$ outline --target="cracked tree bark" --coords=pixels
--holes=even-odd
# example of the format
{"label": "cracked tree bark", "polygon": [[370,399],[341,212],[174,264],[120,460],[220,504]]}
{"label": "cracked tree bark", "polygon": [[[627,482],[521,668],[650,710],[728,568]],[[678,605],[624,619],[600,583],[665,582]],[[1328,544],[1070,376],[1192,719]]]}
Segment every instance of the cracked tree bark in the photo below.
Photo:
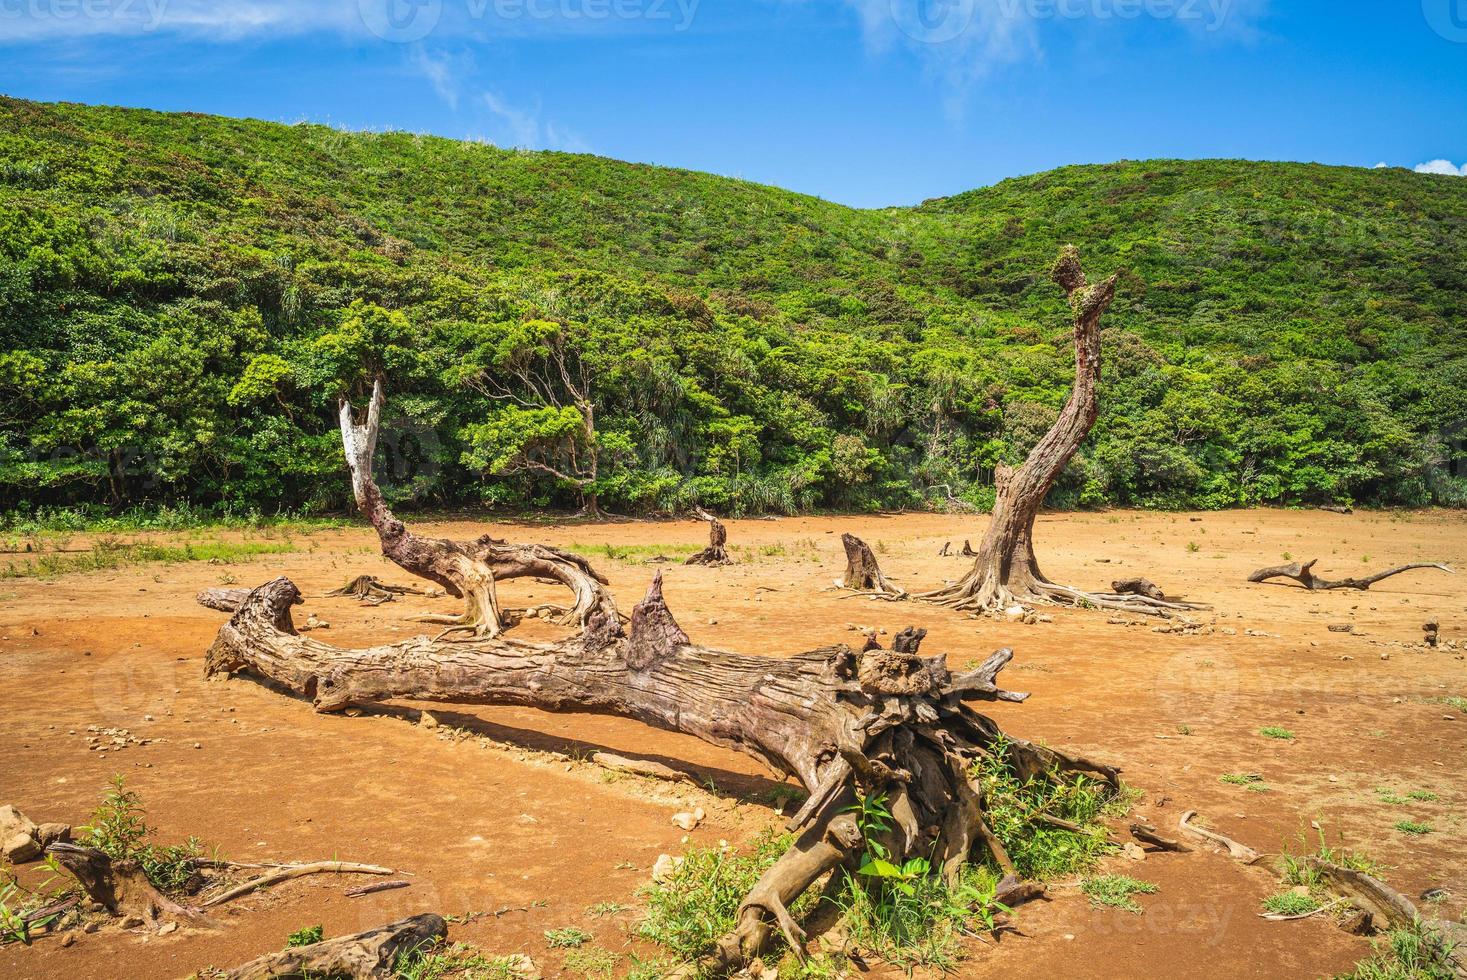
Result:
{"label": "cracked tree bark", "polygon": [[881,843],[896,857],[926,856],[951,879],[965,862],[990,852],[1001,867],[1011,867],[986,818],[982,786],[969,772],[974,760],[1000,754],[1020,779],[1062,779],[1079,772],[1116,788],[1117,770],[1004,734],[992,720],[968,706],[977,700],[1021,702],[1028,696],[1001,690],[994,681],[1013,654],[1001,649],[976,670],[954,676],[942,660],[917,655],[923,631],[903,631],[897,650],[855,651],[841,644],[779,659],[723,652],[692,644],[664,602],[659,572],[624,633],[614,619],[594,610],[579,635],[556,643],[530,643],[497,636],[446,644],[423,637],[362,650],[341,650],[294,632],[290,611],[301,598],[294,584],[281,577],[250,592],[217,637],[205,660],[208,675],[252,673],[313,699],[316,710],[324,712],[398,698],[473,704],[509,704],[620,715],[742,752],[779,774],[793,774],[811,794],[789,825],[798,840],[762,877],[742,902],[735,927],[697,967],[716,974],[735,971],[759,954],[778,931],[800,952],[804,936],[788,911],[794,900],[834,869],[857,861],[864,841],[848,809],[858,792],[887,794],[896,821]]}
{"label": "cracked tree bark", "polygon": [[1055,424],[1037,443],[1019,470],[1001,464],[996,471],[996,499],[991,521],[978,549],[973,569],[954,585],[914,596],[954,608],[976,612],[997,611],[1016,603],[1038,603],[1103,607],[1166,617],[1173,611],[1199,607],[1140,596],[1088,592],[1051,582],[1040,569],[1033,548],[1033,524],[1048,493],[1074,455],[1096,420],[1101,362],[1100,319],[1114,300],[1116,275],[1093,285],[1086,280],[1076,248],[1066,245],[1051,271],[1051,278],[1067,293],[1074,322],[1075,384]]}
{"label": "cracked tree bark", "polygon": [[376,379],[364,422],[357,424],[351,403],[342,398],[339,411],[344,453],[351,472],[354,500],[378,534],[383,554],[405,570],[442,586],[451,595],[465,600],[465,612],[459,616],[418,616],[417,621],[446,626],[445,633],[466,632],[478,637],[500,635],[509,624],[501,610],[496,589],[497,581],[525,577],[552,579],[570,588],[575,600],[560,621],[564,625],[583,626],[594,615],[614,624],[619,620],[614,602],[604,587],[606,582],[583,557],[543,545],[515,545],[486,535],[469,542],[421,537],[411,532],[389,509],[371,473],[385,397],[381,378]]}
{"label": "cracked tree bark", "polygon": [[844,588],[854,591],[892,598],[906,598],[907,592],[886,578],[872,549],[862,540],[849,533],[844,533],[841,538],[847,559],[846,569],[841,584]]}
{"label": "cracked tree bark", "polygon": [[1297,563],[1260,569],[1249,576],[1249,583],[1261,583],[1274,578],[1291,578],[1310,591],[1343,590],[1367,591],[1375,584],[1387,578],[1417,569],[1435,569],[1454,574],[1453,570],[1444,564],[1427,562],[1406,564],[1362,578],[1347,578],[1339,580],[1329,580],[1316,577],[1312,569],[1320,559],[1314,559],[1304,564]]}

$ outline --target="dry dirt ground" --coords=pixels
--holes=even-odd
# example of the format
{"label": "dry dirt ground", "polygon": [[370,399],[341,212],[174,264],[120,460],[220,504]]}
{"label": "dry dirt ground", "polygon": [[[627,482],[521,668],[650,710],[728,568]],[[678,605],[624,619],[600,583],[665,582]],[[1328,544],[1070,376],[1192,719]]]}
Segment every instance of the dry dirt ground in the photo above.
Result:
{"label": "dry dirt ground", "polygon": [[[193,603],[198,588],[288,575],[312,598],[365,571],[398,583],[409,579],[379,556],[366,528],[293,535],[296,551],[222,566],[196,562],[0,582],[0,797],[38,820],[82,824],[114,772],[142,795],[163,841],[196,835],[236,860],[352,859],[411,871],[413,887],[352,900],[341,893],[362,880],[314,876],[229,905],[218,933],[128,934],[113,930],[0,950],[0,978],[181,977],[208,965],[231,966],[278,947],[292,930],[320,922],[334,936],[421,911],[484,914],[450,932],[494,954],[529,953],[548,976],[563,975],[563,951],[547,949],[545,930],[578,925],[619,956],[655,952],[632,939],[639,890],[657,856],[685,848],[670,816],[692,804],[709,811],[690,843],[742,842],[774,821],[770,781],[750,759],[618,719],[507,708],[435,708],[443,724],[471,733],[460,739],[416,725],[419,705],[392,705],[359,717],[323,716],[248,679],[206,683],[201,660],[222,617]],[[875,603],[825,590],[843,567],[838,533],[850,530],[873,544],[892,578],[908,586],[932,586],[962,573],[964,559],[935,557],[943,542],[980,537],[985,518],[930,515],[789,518],[729,522],[739,564],[719,569],[664,566],[669,604],[696,642],[775,657],[840,641],[860,643],[849,624],[930,629],[923,653],[945,652],[956,667],[1008,645],[1018,653],[1003,682],[1033,697],[992,711],[1007,730],[1117,764],[1143,794],[1136,810],[1170,831],[1184,809],[1197,808],[1214,827],[1271,854],[1317,832],[1375,856],[1405,893],[1446,888],[1445,915],[1460,917],[1467,900],[1467,718],[1443,699],[1467,696],[1467,576],[1417,571],[1363,592],[1308,593],[1285,585],[1247,585],[1246,574],[1283,556],[1321,557],[1321,571],[1352,574],[1425,558],[1467,568],[1467,523],[1460,514],[1215,513],[1043,515],[1036,531],[1041,562],[1053,579],[1096,589],[1123,575],[1147,574],[1173,594],[1213,603],[1212,632],[1174,636],[1093,611],[1053,611],[1054,622],[1026,625],[977,620],[927,605]],[[1367,954],[1370,946],[1320,919],[1276,924],[1258,919],[1259,902],[1277,888],[1274,872],[1199,851],[1116,866],[1160,886],[1139,915],[1091,909],[1072,883],[1059,882],[1052,901],[1021,909],[1018,933],[972,949],[961,976],[1309,977],[1336,974]],[[705,526],[690,522],[528,526],[443,523],[430,529],[450,536],[495,535],[567,546],[702,546]],[[345,646],[416,635],[425,628],[404,621],[413,611],[454,611],[451,600],[413,597],[372,609],[345,599],[309,598],[296,621],[314,612],[331,626],[317,637]],[[694,769],[709,791],[610,775],[582,758],[599,747]],[[650,581],[649,549],[626,558],[597,558],[626,610]],[[87,726],[122,727],[150,744],[89,751]],[[1425,619],[1436,617],[1459,651],[1417,649]],[[551,586],[513,583],[502,589],[507,602],[552,599]],[[1266,793],[1218,781],[1222,773],[1260,773]],[[1437,801],[1391,805],[1380,792],[1431,791]],[[630,910],[600,919],[586,910],[596,903],[624,903]],[[1394,829],[1407,817],[1433,826],[1419,838]],[[1289,728],[1292,741],[1261,737],[1265,725]],[[523,632],[548,635],[554,627],[533,622]],[[1353,622],[1353,635],[1326,629]]]}

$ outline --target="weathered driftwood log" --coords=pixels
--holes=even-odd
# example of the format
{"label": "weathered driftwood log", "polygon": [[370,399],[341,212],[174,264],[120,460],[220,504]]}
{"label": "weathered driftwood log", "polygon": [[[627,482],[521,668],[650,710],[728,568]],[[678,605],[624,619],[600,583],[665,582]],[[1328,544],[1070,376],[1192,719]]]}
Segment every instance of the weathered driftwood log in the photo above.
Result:
{"label": "weathered driftwood log", "polygon": [[381,378],[376,380],[364,422],[357,424],[351,403],[343,398],[339,407],[344,453],[351,472],[354,500],[378,534],[383,554],[407,571],[439,584],[451,595],[465,600],[465,612],[459,616],[423,616],[418,621],[446,625],[450,632],[465,631],[477,636],[497,636],[506,628],[497,599],[496,581],[526,577],[555,580],[570,589],[576,599],[563,624],[582,626],[593,614],[614,623],[617,618],[614,602],[604,587],[606,581],[580,556],[542,545],[516,545],[487,536],[466,542],[417,536],[391,513],[371,473],[385,397]]}
{"label": "weathered driftwood log", "polygon": [[249,589],[236,588],[222,589],[207,589],[197,593],[196,600],[199,604],[211,609],[222,612],[231,613],[237,610],[249,593]]}
{"label": "weathered driftwood log", "polygon": [[1185,811],[1179,821],[1179,828],[1204,841],[1226,849],[1232,858],[1246,864],[1254,864],[1264,856],[1252,848],[1222,834],[1191,822],[1197,815],[1195,811]]}
{"label": "weathered driftwood log", "polygon": [[996,498],[991,519],[968,575],[952,585],[914,596],[958,609],[978,612],[997,611],[1025,602],[1099,607],[1160,616],[1199,607],[1142,596],[1086,592],[1051,582],[1040,569],[1033,548],[1033,525],[1047,494],[1075,454],[1097,418],[1101,358],[1100,319],[1114,299],[1117,275],[1095,284],[1087,282],[1076,248],[1066,245],[1051,271],[1052,280],[1068,294],[1074,324],[1075,380],[1073,389],[1056,422],[1034,447],[1018,470],[1002,464],[996,469]]}
{"label": "weathered driftwood log", "polygon": [[1339,590],[1368,590],[1374,584],[1387,578],[1417,569],[1435,569],[1454,574],[1454,570],[1444,564],[1428,562],[1406,564],[1363,578],[1347,578],[1339,580],[1328,580],[1314,576],[1313,569],[1320,559],[1315,559],[1305,563],[1294,563],[1260,569],[1249,576],[1249,583],[1260,583],[1277,578],[1291,578],[1310,591]]}
{"label": "weathered driftwood log", "polygon": [[360,874],[386,876],[395,872],[390,868],[332,860],[302,864],[280,866],[263,875],[230,888],[204,902],[202,907],[207,908],[222,904],[259,889],[297,878],[317,874]]}
{"label": "weathered driftwood log", "polygon": [[227,980],[272,980],[276,978],[317,977],[348,977],[354,980],[387,980],[398,975],[394,969],[400,957],[415,950],[426,950],[443,941],[447,934],[447,923],[435,913],[416,916],[353,935],[325,940],[310,945],[290,948],[263,956],[223,974]]}
{"label": "weathered driftwood log", "polygon": [[1407,897],[1368,873],[1345,867],[1314,857],[1308,857],[1307,863],[1325,889],[1341,897],[1365,915],[1365,926],[1368,930],[1385,931],[1404,929],[1419,929],[1427,942],[1452,966],[1458,977],[1467,977],[1467,925],[1446,920],[1422,916],[1416,905]]}
{"label": "weathered driftwood log", "polygon": [[98,849],[67,843],[53,843],[46,849],[68,873],[74,877],[86,895],[113,916],[136,917],[151,923],[166,921],[179,921],[200,924],[208,921],[194,910],[183,907],[162,894],[148,879],[138,861],[130,859],[113,860]]}
{"label": "weathered driftwood log", "polygon": [[859,592],[869,592],[900,599],[907,595],[906,591],[890,582],[883,573],[872,550],[865,542],[851,534],[845,532],[841,538],[847,560],[846,568],[842,582],[844,588]]}
{"label": "weathered driftwood log", "polygon": [[347,597],[356,598],[366,605],[374,606],[395,600],[397,595],[428,595],[426,591],[412,587],[385,583],[373,576],[364,574],[358,576],[342,587],[325,593],[326,597]]}
{"label": "weathered driftwood log", "polygon": [[732,564],[733,560],[726,550],[727,530],[717,517],[699,508],[696,512],[698,517],[709,524],[710,543],[707,548],[688,558],[683,564],[687,565],[722,566]]}
{"label": "weathered driftwood log", "polygon": [[1165,592],[1148,579],[1141,577],[1112,581],[1112,593],[1119,595],[1137,595],[1159,601],[1165,600]]}
{"label": "weathered driftwood log", "polygon": [[1013,654],[1001,649],[975,671],[953,675],[940,657],[919,657],[922,630],[902,631],[898,650],[857,652],[842,644],[779,659],[733,654],[694,645],[677,624],[663,598],[659,573],[624,632],[605,616],[592,615],[580,635],[557,643],[529,643],[501,637],[442,644],[424,637],[362,650],[341,650],[294,632],[289,609],[301,600],[294,584],[281,577],[254,590],[220,631],[205,660],[209,675],[251,672],[313,699],[318,712],[392,699],[516,705],[617,714],[745,753],[779,774],[794,774],[810,793],[808,801],[788,824],[800,837],[756,884],[742,904],[737,927],[699,968],[728,973],[758,955],[776,928],[799,947],[800,933],[788,911],[792,901],[833,868],[856,860],[862,841],[849,809],[859,792],[887,794],[895,825],[881,842],[897,859],[922,855],[953,877],[975,852],[991,851],[1001,867],[1011,867],[986,818],[982,786],[969,772],[974,760],[999,755],[1020,779],[1062,779],[1079,772],[1115,787],[1119,781],[1115,769],[1004,734],[992,720],[967,705],[982,700],[1023,701],[1027,696],[999,689],[994,681]]}

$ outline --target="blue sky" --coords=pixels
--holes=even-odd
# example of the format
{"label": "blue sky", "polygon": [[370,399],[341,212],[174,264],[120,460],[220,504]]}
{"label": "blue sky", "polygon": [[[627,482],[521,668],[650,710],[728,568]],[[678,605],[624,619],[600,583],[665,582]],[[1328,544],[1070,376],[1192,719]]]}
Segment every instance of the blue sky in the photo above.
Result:
{"label": "blue sky", "polygon": [[0,0],[0,92],[19,97],[198,111],[292,122],[306,120],[362,129],[405,129],[535,148],[563,149],[704,170],[787,187],[858,206],[906,204],[1069,163],[1155,157],[1235,157],[1417,167],[1459,173],[1467,163],[1467,0],[595,0]]}

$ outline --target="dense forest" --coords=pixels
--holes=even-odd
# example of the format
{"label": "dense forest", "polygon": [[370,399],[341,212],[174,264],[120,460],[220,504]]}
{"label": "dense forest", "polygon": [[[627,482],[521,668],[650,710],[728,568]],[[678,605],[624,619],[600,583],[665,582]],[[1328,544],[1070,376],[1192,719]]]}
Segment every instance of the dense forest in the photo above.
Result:
{"label": "dense forest", "polygon": [[335,403],[384,373],[390,396],[378,470],[398,504],[600,507],[631,514],[703,505],[727,513],[990,504],[994,465],[1020,459],[1056,416],[1073,376],[1065,298],[1046,275],[1060,244],[1078,244],[1093,275],[1122,274],[1117,300],[1106,319],[1101,419],[1049,499],[1054,506],[1224,507],[1262,503],[1467,504],[1467,256],[1467,180],[1408,172],[1229,161],[1152,161],[1069,167],[910,208],[859,210],[739,180],[571,154],[514,151],[432,137],[0,99],[0,510],[193,506],[237,513],[337,510],[348,497]]}

